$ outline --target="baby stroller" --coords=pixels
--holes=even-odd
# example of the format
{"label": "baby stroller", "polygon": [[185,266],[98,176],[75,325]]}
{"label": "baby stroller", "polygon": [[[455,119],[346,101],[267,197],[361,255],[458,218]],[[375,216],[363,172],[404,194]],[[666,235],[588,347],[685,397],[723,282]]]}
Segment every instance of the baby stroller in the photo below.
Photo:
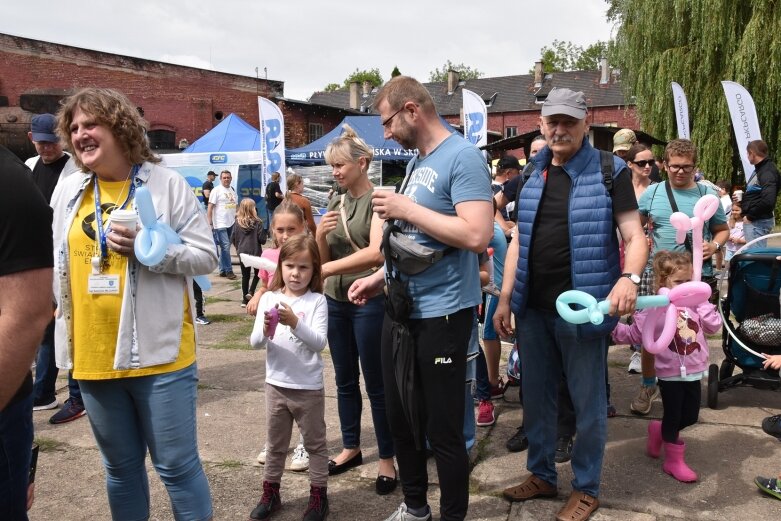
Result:
{"label": "baby stroller", "polygon": [[[725,359],[719,368],[715,363],[709,366],[707,401],[709,408],[716,409],[718,401],[718,393],[734,387],[746,385],[761,389],[780,389],[781,379],[777,370],[763,368],[761,353],[772,354],[781,354],[781,259],[781,247],[748,248],[758,241],[781,236],[781,232],[765,236],[744,246],[730,259],[727,296],[721,295],[719,307],[723,322],[722,343]],[[736,366],[741,369],[741,373],[732,375]],[[725,284],[720,284],[722,291]]]}

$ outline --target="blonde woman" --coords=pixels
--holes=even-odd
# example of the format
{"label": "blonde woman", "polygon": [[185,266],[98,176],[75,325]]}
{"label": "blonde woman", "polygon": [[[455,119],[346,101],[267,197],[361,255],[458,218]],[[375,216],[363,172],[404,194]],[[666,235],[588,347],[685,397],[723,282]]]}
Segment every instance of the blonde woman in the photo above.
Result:
{"label": "blonde woman", "polygon": [[362,399],[360,387],[360,373],[362,369],[366,389],[370,402],[379,455],[379,471],[375,486],[377,494],[383,495],[392,492],[397,486],[393,444],[386,416],[380,352],[380,337],[384,316],[384,301],[382,295],[371,299],[363,306],[358,306],[349,301],[346,294],[353,281],[366,276],[382,264],[383,259],[380,249],[382,234],[382,220],[373,212],[371,203],[373,188],[367,173],[374,151],[345,124],[343,133],[329,144],[325,153],[326,160],[333,170],[333,177],[345,192],[330,199],[327,211],[317,228],[316,238],[323,264],[323,275],[326,279],[325,292],[329,310],[328,339],[336,376],[338,409],[342,434],[343,450],[329,462],[329,474],[335,475],[361,464],[363,460],[360,445],[360,434]]}

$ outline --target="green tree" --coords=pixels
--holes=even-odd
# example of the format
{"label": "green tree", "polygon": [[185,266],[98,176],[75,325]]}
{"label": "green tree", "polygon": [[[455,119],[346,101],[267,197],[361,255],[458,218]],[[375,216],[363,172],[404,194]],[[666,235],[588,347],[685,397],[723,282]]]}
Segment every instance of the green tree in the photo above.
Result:
{"label": "green tree", "polygon": [[335,83],[330,83],[323,88],[324,92],[331,92],[339,90],[339,89],[343,87],[339,84]]}
{"label": "green tree", "polygon": [[399,70],[397,66],[396,65],[391,73],[391,78],[394,78],[402,74]]}
{"label": "green tree", "polygon": [[478,70],[462,63],[456,64],[453,63],[448,59],[442,68],[436,68],[429,73],[429,82],[443,82],[447,81],[447,74],[449,70],[454,70],[459,72],[459,77],[461,80],[482,78],[484,74]]}
{"label": "green tree", "polygon": [[[627,97],[634,96],[643,128],[660,139],[671,139],[677,136],[671,85],[674,80],[682,86],[687,96],[691,122],[691,137],[699,149],[699,164],[711,179],[730,179],[732,172],[740,168],[740,164],[733,152],[735,146],[728,109],[720,81],[734,80],[749,90],[755,102],[762,136],[773,151],[781,151],[781,116],[778,111],[781,101],[781,40],[777,35],[781,33],[781,2],[766,0],[712,0],[708,2],[684,2],[677,0],[661,0],[654,2],[641,2],[625,0],[611,0],[607,17],[618,24],[614,62],[620,67],[623,86]],[[743,177],[736,177],[734,181],[741,182]]]}
{"label": "green tree", "polygon": [[361,84],[366,81],[370,82],[375,87],[381,86],[384,82],[378,68],[375,68],[367,70],[361,70],[357,69],[345,79],[343,83],[343,87],[349,88],[350,83],[357,82]]}
{"label": "green tree", "polygon": [[[609,42],[598,41],[585,48],[567,41],[554,40],[550,45],[545,46],[540,49],[540,55],[543,62],[544,73],[578,70],[593,70],[599,67],[600,58],[606,57],[610,60],[610,46]],[[528,72],[534,73],[533,66]]]}

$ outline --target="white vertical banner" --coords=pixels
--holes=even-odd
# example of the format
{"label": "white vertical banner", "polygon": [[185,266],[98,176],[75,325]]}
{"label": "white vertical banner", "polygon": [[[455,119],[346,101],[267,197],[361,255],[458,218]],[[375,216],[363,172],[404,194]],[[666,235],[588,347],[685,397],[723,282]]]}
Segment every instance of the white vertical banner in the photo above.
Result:
{"label": "white vertical banner", "polygon": [[487,144],[487,108],[482,98],[475,93],[466,89],[462,89],[463,104],[464,124],[464,137],[478,148]]}
{"label": "white vertical banner", "polygon": [[261,164],[262,178],[262,188],[264,195],[266,186],[270,182],[271,173],[280,172],[280,186],[282,193],[286,192],[285,150],[284,127],[284,121],[283,116],[278,106],[270,100],[262,97],[258,97],[260,129],[260,143],[262,160]]}
{"label": "white vertical banner", "polygon": [[672,82],[671,84],[673,95],[675,112],[678,134],[678,138],[690,140],[688,101],[682,88],[677,82]]}
{"label": "white vertical banner", "polygon": [[740,84],[730,81],[721,81],[724,90],[739,152],[743,166],[746,179],[753,173],[754,167],[748,160],[746,147],[749,142],[761,138],[754,101],[749,92]]}

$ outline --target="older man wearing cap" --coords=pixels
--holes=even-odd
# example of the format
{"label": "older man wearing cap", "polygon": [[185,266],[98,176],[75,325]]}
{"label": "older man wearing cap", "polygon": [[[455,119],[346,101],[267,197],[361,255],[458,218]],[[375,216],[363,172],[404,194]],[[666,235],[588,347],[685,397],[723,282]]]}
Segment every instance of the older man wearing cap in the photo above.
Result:
{"label": "older man wearing cap", "polygon": [[[63,149],[55,132],[56,118],[51,114],[38,114],[31,119],[31,129],[28,135],[39,155],[32,157],[25,162],[32,172],[32,179],[48,203],[59,181],[70,175],[78,169],[73,160]],[[37,353],[35,381],[33,391],[33,411],[55,409],[58,405],[55,386],[58,373],[54,357],[54,320],[47,328]],[[55,413],[49,420],[51,424],[59,424],[68,422],[84,416],[85,412],[78,383],[69,376],[69,395],[61,410]]]}
{"label": "older man wearing cap", "polygon": [[[543,106],[540,126],[548,144],[532,159],[536,169],[523,187],[518,210],[518,230],[509,246],[500,301],[493,323],[500,334],[510,334],[510,306],[517,317],[518,338],[524,342],[521,354],[523,369],[524,416],[529,444],[527,467],[532,473],[522,484],[504,490],[504,496],[511,501],[523,501],[539,497],[554,497],[558,495],[555,463],[558,383],[564,373],[576,415],[576,440],[571,461],[574,476],[571,495],[556,519],[585,520],[597,509],[601,470],[606,438],[606,393],[605,384],[607,339],[619,316],[634,311],[640,277],[648,253],[629,173],[624,161],[607,153],[607,159],[612,161],[612,182],[603,178],[601,152],[593,148],[588,140],[587,108],[584,93],[558,88],[551,91]],[[560,318],[555,309],[555,300],[563,292],[572,289],[585,291],[599,300],[610,300],[610,314],[601,325],[573,325]],[[625,274],[620,271],[616,224],[626,245]]]}

